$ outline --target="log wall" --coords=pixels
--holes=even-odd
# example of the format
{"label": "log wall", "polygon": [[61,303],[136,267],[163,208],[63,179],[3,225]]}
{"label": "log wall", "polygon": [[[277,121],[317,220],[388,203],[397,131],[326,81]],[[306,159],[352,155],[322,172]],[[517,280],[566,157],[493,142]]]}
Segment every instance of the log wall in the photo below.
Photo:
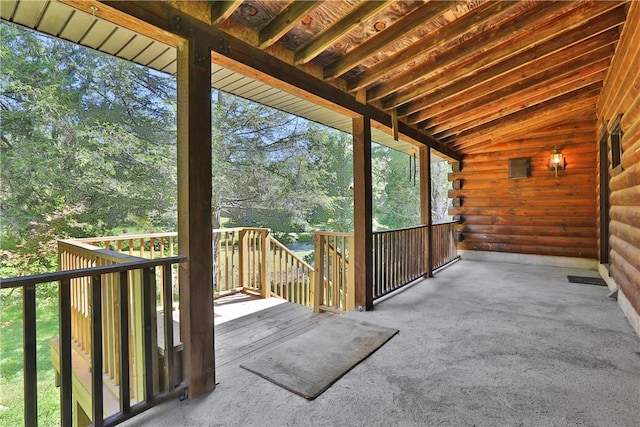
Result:
{"label": "log wall", "polygon": [[[609,239],[609,273],[636,311],[640,315],[640,2],[630,2],[627,21],[621,35],[598,105],[598,116],[599,134],[611,132],[617,118],[621,115],[620,126],[623,133],[621,141],[622,150],[621,165],[614,168],[608,167],[610,198],[610,212],[609,235],[598,236]],[[606,154],[611,162],[611,145],[609,141]]]}
{"label": "log wall", "polygon": [[[521,139],[507,141],[493,145],[480,153],[465,156],[460,172],[450,174],[449,179],[454,181],[454,188],[460,187],[449,192],[450,198],[458,198],[460,206],[449,209],[451,214],[460,216],[458,248],[463,249],[591,258],[597,258],[596,191],[597,146],[594,140],[596,129],[595,111],[593,120],[538,130]],[[508,159],[523,157],[530,158],[531,174],[529,178],[511,180],[508,175]],[[549,158],[556,145],[566,158],[566,169],[558,172],[558,177],[548,169]]]}

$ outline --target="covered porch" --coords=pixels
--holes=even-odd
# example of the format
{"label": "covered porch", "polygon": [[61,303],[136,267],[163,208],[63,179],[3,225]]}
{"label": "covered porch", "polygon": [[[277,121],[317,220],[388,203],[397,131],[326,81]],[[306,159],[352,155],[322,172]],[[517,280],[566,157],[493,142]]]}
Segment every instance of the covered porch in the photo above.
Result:
{"label": "covered porch", "polygon": [[[259,2],[128,2],[63,0],[34,8],[26,1],[3,1],[3,18],[26,25],[62,37],[66,27],[87,29],[72,42],[106,49],[122,35],[126,47],[148,40],[129,60],[151,56],[145,64],[178,75],[178,256],[167,260],[88,269],[81,274],[92,277],[91,295],[101,299],[103,273],[121,273],[121,300],[126,300],[127,270],[143,269],[140,288],[150,292],[157,265],[169,280],[171,265],[179,265],[182,337],[185,341],[182,377],[167,363],[168,392],[155,396],[154,376],[147,372],[138,388],[146,405],[173,401],[138,416],[147,406],[129,408],[127,390],[114,423],[135,416],[130,425],[305,425],[555,424],[632,425],[638,422],[638,339],[624,317],[640,332],[640,216],[640,150],[639,33],[640,6],[634,2],[487,2],[476,8],[456,2],[359,2],[333,16],[332,2],[285,2],[273,2],[277,9],[262,11]],[[357,309],[344,315],[399,329],[401,333],[311,404],[240,369],[236,363],[216,364],[214,347],[213,274],[211,203],[211,88],[224,70],[243,76],[237,85],[249,94],[264,94],[263,102],[285,92],[287,111],[303,113],[310,103],[322,108],[321,116],[306,115],[353,134],[354,204],[354,243],[349,271],[354,287],[348,304]],[[413,246],[395,247],[394,240],[373,232],[371,144],[379,131],[397,148],[417,151],[421,176],[421,222],[426,232]],[[377,283],[390,284],[403,270],[391,268],[392,263],[415,262],[421,275],[430,276],[435,262],[427,168],[433,151],[453,161],[451,214],[460,217],[455,248],[476,252],[425,283],[419,282],[390,299],[373,300],[395,289],[377,288]],[[25,334],[25,372],[35,372],[35,310],[35,278],[24,283],[25,317],[33,334]],[[588,269],[471,261],[488,253],[504,262],[533,255],[586,261]],[[567,283],[567,275],[598,276],[598,270],[618,292],[622,313],[603,287]],[[154,342],[145,327],[145,338],[133,337],[150,370],[157,368]],[[26,425],[36,425],[35,375],[26,379]],[[62,424],[71,423],[71,380],[62,383]],[[70,302],[61,306],[61,342],[71,343]],[[92,327],[92,354],[99,355],[93,366],[102,366],[102,330]],[[60,283],[61,301],[68,301],[72,273],[49,276]],[[102,371],[92,370],[92,394],[101,402]],[[376,31],[348,41],[351,31],[365,22]],[[93,423],[104,422],[101,403],[93,406]],[[152,308],[144,306],[144,326],[152,325]],[[313,305],[325,309],[337,306],[314,300],[322,294],[315,291]],[[92,309],[92,325],[100,325],[102,313]],[[313,22],[325,23],[309,33],[301,29]],[[334,261],[346,261],[334,246]],[[305,40],[300,46],[288,44],[298,36]],[[169,286],[163,304],[172,306]],[[405,41],[408,27],[418,31]],[[394,9],[399,4],[410,6],[412,11]],[[116,355],[126,365],[126,350]],[[186,392],[192,401],[177,402]],[[125,325],[127,313],[121,308],[119,314]]]}
{"label": "covered porch", "polygon": [[606,287],[569,283],[567,275],[598,277],[597,272],[591,269],[465,260],[464,257],[427,281],[421,280],[391,298],[378,302],[372,312],[350,312],[345,316],[399,329],[400,333],[332,386],[314,401],[310,402],[239,367],[239,363],[217,365],[217,392],[189,401],[174,401],[150,410],[131,421],[129,425],[144,426],[269,425],[554,425],[634,425],[640,416],[638,401],[640,379],[638,339]]}

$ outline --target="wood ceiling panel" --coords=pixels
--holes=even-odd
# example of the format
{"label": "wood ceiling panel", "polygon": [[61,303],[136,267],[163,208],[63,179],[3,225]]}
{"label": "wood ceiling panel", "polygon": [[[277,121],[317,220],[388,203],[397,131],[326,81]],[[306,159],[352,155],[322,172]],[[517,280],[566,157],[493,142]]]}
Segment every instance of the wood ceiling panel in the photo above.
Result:
{"label": "wood ceiling panel", "polygon": [[116,29],[104,43],[100,45],[100,50],[111,55],[115,55],[135,37],[135,33],[117,26]]}
{"label": "wood ceiling panel", "polygon": [[[430,123],[432,118],[455,108],[462,108],[470,102],[483,103],[485,97],[490,97],[500,90],[509,90],[510,87],[514,88],[531,84],[533,78],[540,73],[547,73],[540,81],[550,78],[563,70],[572,70],[602,58],[602,49],[612,54],[615,42],[618,36],[617,30],[613,29],[601,35],[601,39],[592,38],[569,47],[536,61],[535,67],[524,67],[514,68],[497,78],[491,69],[484,70],[458,83],[441,88],[436,91],[398,109],[398,116],[403,117],[409,115],[406,122],[417,123],[426,120]],[[576,63],[575,58],[582,58]]]}
{"label": "wood ceiling panel", "polygon": [[31,0],[27,1],[23,0],[18,3],[13,15],[13,21],[30,28],[36,28],[46,10],[48,1],[46,0]]}
{"label": "wood ceiling panel", "polygon": [[170,46],[165,46],[165,51],[147,65],[151,68],[161,70],[165,68],[170,64],[177,60],[177,54],[176,50],[169,47]]}
{"label": "wood ceiling panel", "polygon": [[167,46],[162,44],[156,43],[151,43],[138,53],[132,60],[143,65],[147,66],[155,60],[160,56],[166,52]]}
{"label": "wood ceiling panel", "polygon": [[13,18],[18,4],[18,0],[8,0],[0,2],[0,17],[7,21],[11,21]]}
{"label": "wood ceiling panel", "polygon": [[82,38],[91,28],[97,19],[82,12],[76,11],[66,25],[59,35],[63,39],[76,43],[78,43]]}
{"label": "wood ceiling panel", "polygon": [[92,30],[86,33],[79,41],[82,44],[93,49],[97,49],[104,44],[117,29],[115,25],[111,23],[104,21],[100,20],[96,20],[92,26]]}
{"label": "wood ceiling panel", "polygon": [[[496,75],[506,72],[515,67],[527,66],[539,58],[565,48],[598,33],[620,24],[624,19],[622,11],[616,10],[602,17],[599,16],[610,11],[617,5],[612,2],[598,2],[595,6],[584,11],[579,8],[569,13],[569,22],[563,19],[553,19],[557,13],[565,12],[567,6],[561,3],[538,10],[527,19],[514,21],[512,26],[504,26],[491,37],[492,41],[485,41],[485,49],[480,52],[473,44],[467,44],[464,49],[456,51],[446,59],[436,58],[435,66],[443,69],[436,78],[427,80],[408,90],[403,90],[404,79],[395,85],[400,89],[384,99],[383,108],[393,108],[411,101],[439,88],[453,83],[485,68],[494,66]],[[521,26],[526,22],[525,28],[531,27],[522,32]],[[511,38],[515,30],[518,37]],[[541,25],[537,25],[541,20],[546,21]]]}
{"label": "wood ceiling panel", "polygon": [[57,35],[60,33],[74,12],[73,10],[59,3],[49,3],[49,4],[37,27],[37,30],[48,34]]}

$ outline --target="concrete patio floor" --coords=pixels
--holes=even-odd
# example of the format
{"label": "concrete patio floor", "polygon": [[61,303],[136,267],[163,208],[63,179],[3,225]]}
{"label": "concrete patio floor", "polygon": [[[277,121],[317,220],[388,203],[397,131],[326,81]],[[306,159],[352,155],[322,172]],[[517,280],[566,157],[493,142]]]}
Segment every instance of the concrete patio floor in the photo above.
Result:
{"label": "concrete patio floor", "polygon": [[569,283],[566,275],[597,276],[595,271],[564,268],[462,260],[437,274],[434,278],[421,281],[377,305],[372,312],[352,312],[346,316],[400,329],[400,333],[338,381],[314,401],[308,401],[235,365],[228,365],[217,371],[218,386],[215,391],[199,399],[164,404],[130,420],[127,425],[148,426],[429,426],[433,425],[490,426],[638,426],[640,418],[640,342],[615,301],[609,299],[607,287]]}

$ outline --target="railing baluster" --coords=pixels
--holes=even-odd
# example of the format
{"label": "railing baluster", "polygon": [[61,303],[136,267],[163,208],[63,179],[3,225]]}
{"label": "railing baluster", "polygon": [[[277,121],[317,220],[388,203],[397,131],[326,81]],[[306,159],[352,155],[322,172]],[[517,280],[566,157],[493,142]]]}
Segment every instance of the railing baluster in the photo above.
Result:
{"label": "railing baluster", "polygon": [[119,389],[120,411],[125,414],[130,411],[130,383],[129,360],[129,301],[128,292],[129,284],[127,271],[119,272],[119,309],[120,331],[119,337],[120,355],[119,361],[120,367],[120,380]]}
{"label": "railing baluster", "polygon": [[36,298],[35,285],[28,285],[23,287],[23,349],[24,365],[25,369],[24,374],[24,397],[25,401],[24,410],[24,418],[25,426],[37,426],[37,359],[36,350],[37,346],[36,339]]}
{"label": "railing baluster", "polygon": [[70,279],[65,279],[60,281],[59,286],[59,334],[60,368],[60,418],[62,426],[68,426],[72,424],[73,415],[72,412],[72,354],[71,343],[72,339],[71,330],[71,283]]}
{"label": "railing baluster", "polygon": [[91,281],[91,366],[92,392],[92,408],[93,415],[92,420],[94,426],[103,426],[103,359],[102,336],[102,297],[102,281],[100,275],[94,275]]}
{"label": "railing baluster", "polygon": [[[61,267],[71,270],[30,276],[2,279],[0,289],[22,288],[23,322],[24,424],[29,427],[38,425],[37,385],[36,285],[57,281],[59,293],[59,356],[60,390],[60,426],[72,425],[74,400],[72,380],[73,364],[72,340],[77,339],[86,346],[83,350],[89,353],[91,408],[88,414],[95,426],[114,425],[159,403],[184,394],[188,386],[178,380],[169,366],[170,390],[153,395],[154,387],[147,387],[147,400],[130,407],[129,338],[129,325],[128,280],[130,271],[146,271],[146,317],[144,327],[148,328],[155,303],[153,296],[155,281],[154,266],[164,266],[165,287],[171,288],[172,266],[185,260],[184,256],[153,261],[141,260],[114,265],[95,266],[96,258],[85,253],[81,256],[65,249],[61,253]],[[103,285],[115,285],[115,281],[107,274],[120,274],[119,289],[114,289],[112,302],[119,297],[120,309],[111,319],[119,324],[118,345],[121,352],[116,352],[120,369],[119,381],[121,406],[119,412],[105,417],[104,391],[105,387],[104,371],[106,359],[104,350],[111,342],[105,342],[104,328],[114,326],[103,322],[103,311],[107,309],[103,305]],[[145,367],[148,372],[155,371],[154,358],[149,362],[149,355],[154,356],[152,349],[145,354]],[[79,330],[73,330],[76,317],[83,317]],[[167,305],[171,308],[171,293],[167,291]],[[170,337],[167,341],[169,349],[173,348]],[[167,356],[172,364],[172,354],[170,349]],[[172,334],[172,326],[165,329]]]}
{"label": "railing baluster", "polygon": [[164,313],[164,325],[165,357],[165,363],[167,382],[167,390],[170,391],[175,387],[176,382],[175,378],[174,355],[173,319],[172,302],[172,291],[171,268],[167,266],[162,267],[163,277],[164,297],[163,301]]}

